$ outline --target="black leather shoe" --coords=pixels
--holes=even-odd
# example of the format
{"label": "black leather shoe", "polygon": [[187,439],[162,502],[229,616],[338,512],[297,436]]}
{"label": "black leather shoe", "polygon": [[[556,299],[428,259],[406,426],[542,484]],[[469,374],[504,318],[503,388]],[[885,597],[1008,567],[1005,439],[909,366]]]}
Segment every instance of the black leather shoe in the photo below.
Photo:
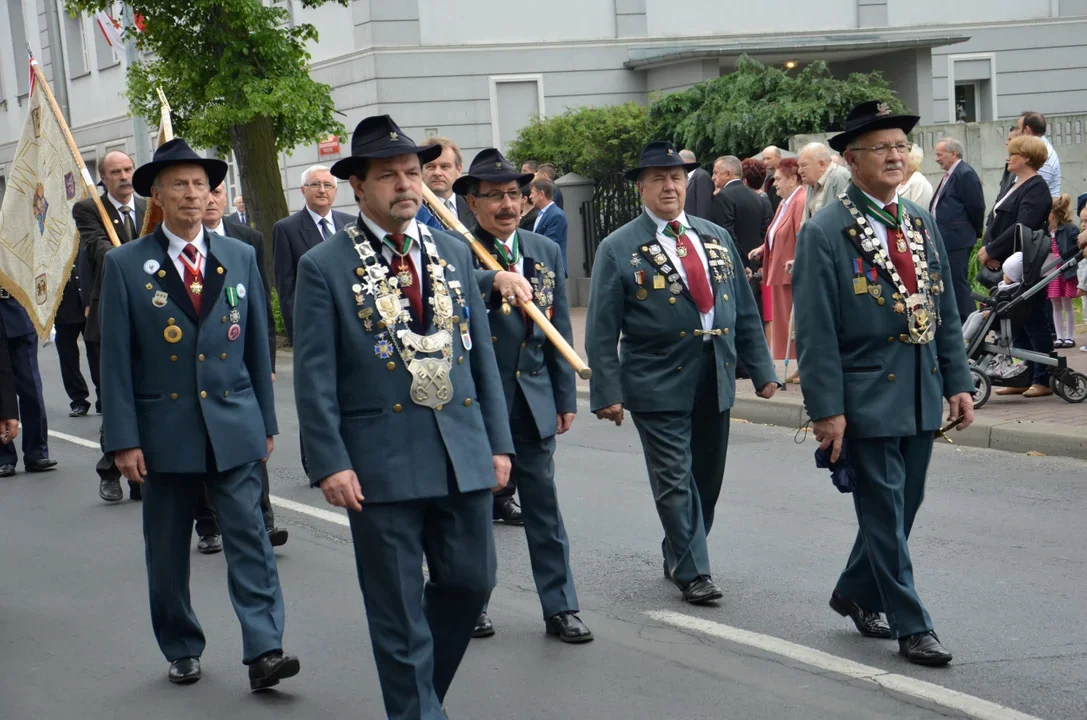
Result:
{"label": "black leather shoe", "polygon": [[494,506],[494,520],[503,522],[509,525],[519,526],[523,526],[524,522],[522,512],[515,499],[511,496],[499,499]]}
{"label": "black leather shoe", "polygon": [[835,590],[832,594],[829,604],[832,609],[842,616],[851,618],[860,634],[864,637],[886,639],[891,638],[890,628],[879,613],[867,610],[840,594]]}
{"label": "black leather shoe", "polygon": [[945,649],[934,632],[928,631],[907,636],[899,639],[899,652],[912,663],[927,666],[940,666],[948,664],[953,658],[952,653]]}
{"label": "black leather shoe", "polygon": [[548,618],[546,622],[546,631],[548,636],[556,636],[563,642],[573,644],[585,643],[593,640],[593,634],[574,612],[564,612]]}
{"label": "black leather shoe", "polygon": [[198,681],[201,677],[201,671],[199,658],[195,657],[191,657],[173,661],[171,664],[168,673],[168,678],[170,682],[177,684],[190,684]]}
{"label": "black leather shoe", "polygon": [[0,465],[0,478],[4,478],[14,476],[16,472],[15,466],[11,464]]}
{"label": "black leather shoe", "polygon": [[287,542],[289,535],[288,530],[281,528],[269,528],[267,531],[271,545],[274,547],[278,547],[283,545]]}
{"label": "black leather shoe", "polygon": [[88,414],[91,407],[89,403],[84,402],[84,403],[73,405],[69,414],[69,417],[73,418],[86,416]]}
{"label": "black leather shoe", "polygon": [[197,546],[198,552],[209,555],[218,553],[222,551],[222,543],[221,536],[217,534],[212,534],[201,536]]}
{"label": "black leather shoe", "polygon": [[493,636],[496,633],[492,622],[489,618],[486,612],[482,612],[479,616],[472,632],[472,638],[481,638]]}
{"label": "black leather shoe", "polygon": [[104,501],[112,503],[121,501],[124,497],[122,488],[119,479],[101,479],[99,489],[99,495]]}
{"label": "black leather shoe", "polygon": [[102,408],[100,400],[95,402],[95,412],[100,415],[102,412]]}
{"label": "black leather shoe", "polygon": [[142,491],[140,483],[133,483],[129,482],[129,496],[131,500],[138,501],[142,501]]}
{"label": "black leather shoe", "polygon": [[33,473],[45,472],[51,470],[57,466],[57,461],[49,458],[42,458],[40,459],[26,462],[25,467],[26,471]]}
{"label": "black leather shoe", "polygon": [[721,599],[724,593],[719,589],[709,576],[699,576],[682,589],[683,599],[692,604],[704,604]]}
{"label": "black leather shoe", "polygon": [[300,660],[296,657],[287,655],[281,650],[276,650],[265,654],[249,665],[249,677],[251,690],[259,690],[268,688],[278,684],[280,680],[295,676],[300,672]]}

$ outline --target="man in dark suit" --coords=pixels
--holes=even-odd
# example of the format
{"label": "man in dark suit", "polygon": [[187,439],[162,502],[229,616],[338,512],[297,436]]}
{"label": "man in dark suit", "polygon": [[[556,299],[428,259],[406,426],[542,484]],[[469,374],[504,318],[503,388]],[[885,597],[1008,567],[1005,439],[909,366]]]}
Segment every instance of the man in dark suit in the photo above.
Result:
{"label": "man in dark suit", "polygon": [[[426,137],[420,146],[425,147],[441,146],[442,153],[432,161],[425,164],[422,169],[423,181],[431,191],[466,228],[472,228],[475,224],[475,218],[464,196],[453,193],[453,185],[463,171],[463,156],[458,146],[448,138],[440,136]],[[445,229],[433,214],[426,208],[421,206],[416,219],[440,230]]]}
{"label": "man in dark suit", "polygon": [[293,343],[295,286],[298,262],[304,253],[341,229],[353,219],[350,215],[332,209],[337,196],[337,181],[325,166],[315,165],[303,172],[301,179],[301,191],[306,204],[300,211],[275,223],[273,230],[273,253],[274,273],[280,308],[289,342]]}
{"label": "man in dark suit", "polygon": [[[101,346],[99,300],[101,295],[106,254],[114,248],[93,200],[88,198],[75,204],[71,210],[80,236],[81,249],[86,258],[90,288],[84,338],[88,354],[96,359],[91,365],[93,375],[95,366],[99,364]],[[134,194],[132,183],[135,167],[131,157],[120,151],[112,151],[103,156],[97,167],[102,182],[107,189],[101,198],[117,237],[122,245],[138,237],[144,221],[146,201]],[[103,446],[103,454],[95,467],[100,478],[99,495],[105,502],[120,502],[123,498],[119,472],[115,466],[112,454],[105,452],[100,431],[100,442]],[[141,493],[139,485],[130,483],[130,498],[140,499]]]}
{"label": "man in dark suit", "polygon": [[235,212],[225,219],[234,224],[248,227],[248,218],[246,212],[244,200],[243,196],[239,195],[234,198],[233,205]]}
{"label": "man in dark suit", "polygon": [[[14,375],[23,435],[22,443],[24,466],[27,472],[41,472],[52,469],[58,462],[49,458],[47,418],[38,363],[38,334],[26,310],[4,288],[0,288],[0,317],[7,332],[7,347]],[[18,456],[14,443],[0,445],[0,477],[9,477],[15,474]]]}
{"label": "man in dark suit", "polygon": [[766,169],[766,177],[763,184],[763,189],[770,201],[772,208],[771,216],[776,212],[777,208],[781,201],[781,199],[775,189],[774,173],[782,158],[782,153],[780,149],[775,146],[769,146],[762,151],[761,157]]}
{"label": "man in dark suit", "polygon": [[[555,183],[558,176],[557,169],[553,163],[544,163],[539,165],[536,174],[542,175]],[[554,194],[554,202],[560,209],[564,209],[562,192],[560,188],[556,186]]]}
{"label": "man in dark suit", "polygon": [[415,220],[422,193],[421,165],[440,154],[440,147],[417,147],[387,115],[364,118],[352,135],[351,156],[332,166],[336,177],[349,180],[361,210],[357,220],[304,256],[298,268],[297,309],[300,317],[294,361],[298,418],[311,459],[313,486],[320,487],[330,505],[347,508],[374,656],[388,720],[438,720],[445,717],[441,705],[468,645],[474,623],[495,581],[496,565],[490,490],[508,481],[513,444],[485,306],[473,275],[472,252],[463,241]]}
{"label": "man in dark suit", "polygon": [[[535,221],[539,214],[538,209],[532,204],[531,197],[531,187],[529,183],[521,187],[522,196],[521,215],[519,227],[526,230],[532,231],[535,226]],[[522,174],[526,174],[522,170]]]}
{"label": "man in dark suit", "polygon": [[981,181],[973,168],[963,160],[964,149],[960,142],[952,138],[945,138],[935,145],[935,160],[945,172],[939,184],[929,208],[939,228],[948,256],[948,263],[961,323],[965,323],[967,317],[977,308],[971,296],[968,272],[972,251],[984,229],[985,205]]}
{"label": "man in dark suit", "polygon": [[[570,430],[577,410],[575,374],[540,328],[518,313],[504,314],[499,309],[513,295],[524,303],[536,303],[568,342],[573,340],[560,247],[542,235],[518,229],[520,185],[532,176],[519,174],[497,149],[489,148],[477,153],[470,172],[454,186],[466,194],[480,222],[473,234],[506,270],[493,271],[476,264],[475,275],[481,296],[487,301],[494,350],[502,383],[515,450],[510,479],[516,478],[523,505],[523,518],[533,575],[543,611],[547,634],[569,643],[591,642],[593,635],[577,615],[579,608],[569,558],[569,542],[558,504],[554,460],[557,436]],[[494,630],[485,608],[472,632],[475,638],[494,634]],[[537,193],[552,183],[544,177],[530,180]]]}
{"label": "man in dark suit", "polygon": [[[85,322],[89,322],[90,296],[93,277],[87,251],[85,245],[80,241],[80,247],[77,257],[77,265],[78,275],[82,280],[79,284],[79,295]],[[101,414],[101,396],[100,387],[99,356],[97,345],[88,343],[84,326],[84,342],[87,352],[87,359],[91,377],[95,389],[96,397],[95,412]]]}
{"label": "man in dark suit", "polygon": [[144,483],[143,525],[152,626],[161,651],[169,663],[168,680],[182,685],[200,680],[205,637],[189,598],[189,562],[193,515],[198,498],[209,488],[224,533],[229,593],[241,626],[243,663],[248,667],[250,690],[263,690],[299,673],[299,660],[283,653],[284,603],[273,551],[257,511],[262,487],[258,468],[272,452],[277,429],[267,337],[266,301],[254,251],[239,240],[209,234],[201,225],[210,189],[220,184],[228,171],[225,162],[199,157],[182,138],[176,138],[158,147],[152,160],[133,174],[133,186],[163,210],[163,220],[153,232],[107,254],[102,299],[103,396],[106,449],[115,453],[117,466],[129,482]]}
{"label": "man in dark suit", "polygon": [[[754,273],[758,268],[757,263],[748,257],[750,252],[763,244],[771,219],[766,215],[764,204],[759,195],[742,181],[742,163],[734,156],[725,156],[717,159],[714,165],[714,176],[725,183],[713,198],[713,203],[708,220],[728,230],[739,251],[744,265]],[[750,282],[759,312],[762,317],[762,301],[761,280],[754,274]]]}
{"label": "man in dark suit", "polygon": [[[710,215],[715,191],[714,182],[709,173],[701,167],[697,167],[688,173],[687,186],[687,193],[684,210],[686,214],[708,219]],[[692,163],[697,161],[695,154],[691,150],[685,149],[680,151],[680,156],[685,162]]]}
{"label": "man in dark suit", "polygon": [[[295,289],[298,262],[307,251],[342,229],[353,220],[350,215],[332,210],[337,194],[337,182],[325,165],[315,165],[304,171],[301,177],[301,192],[305,200],[305,205],[299,212],[276,222],[273,228],[273,252],[274,274],[280,310],[289,342],[293,344],[294,330]],[[304,472],[309,473],[306,451],[300,440],[300,458]]]}
{"label": "man in dark suit", "polygon": [[[254,249],[261,281],[265,291],[265,302],[268,321],[268,344],[272,370],[272,380],[275,381],[276,333],[270,297],[270,287],[267,270],[264,263],[264,244],[262,234],[258,231],[225,219],[224,214],[226,206],[226,184],[221,184],[210,192],[208,206],[204,213],[202,223],[207,232],[217,236],[230,237],[241,240]],[[204,554],[213,554],[222,551],[222,544],[220,526],[211,502],[209,491],[199,497],[195,520],[196,531],[199,538],[197,549]],[[273,547],[284,545],[288,538],[288,530],[274,527],[274,515],[270,502],[269,479],[266,464],[261,464],[259,468],[262,484],[260,503],[264,524]]]}
{"label": "man in dark suit", "polygon": [[554,201],[554,193],[555,187],[552,181],[541,175],[533,179],[530,184],[530,199],[538,212],[531,231],[549,238],[557,244],[560,248],[564,272],[567,266],[567,242],[568,222],[565,213]]}
{"label": "man in dark suit", "polygon": [[[65,286],[55,317],[56,346],[64,389],[70,400],[70,417],[85,417],[90,409],[88,388],[80,366],[80,351],[77,342],[85,327],[86,319],[81,295],[79,267],[76,262]],[[83,282],[89,282],[89,277]]]}

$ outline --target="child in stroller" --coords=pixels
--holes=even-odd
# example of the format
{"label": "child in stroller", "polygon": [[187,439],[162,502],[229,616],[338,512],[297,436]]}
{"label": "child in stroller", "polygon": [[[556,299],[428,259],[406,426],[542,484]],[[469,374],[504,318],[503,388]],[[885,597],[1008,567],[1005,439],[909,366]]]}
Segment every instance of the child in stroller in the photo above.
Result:
{"label": "child in stroller", "polygon": [[[991,290],[988,301],[981,304],[981,308],[970,314],[963,326],[963,336],[968,349],[982,328],[988,324],[984,322],[994,311],[995,305],[999,302],[1011,300],[1019,290],[1023,276],[1023,252],[1016,252],[1007,258],[1002,265],[1003,280]],[[999,354],[994,357],[985,371],[989,376],[1006,380],[1015,378],[1029,367],[1021,360],[1003,354]]]}

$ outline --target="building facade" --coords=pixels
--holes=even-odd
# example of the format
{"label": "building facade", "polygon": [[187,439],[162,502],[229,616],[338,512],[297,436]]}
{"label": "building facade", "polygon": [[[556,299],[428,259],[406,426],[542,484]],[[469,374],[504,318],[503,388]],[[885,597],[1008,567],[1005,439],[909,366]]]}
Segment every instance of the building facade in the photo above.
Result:
{"label": "building facade", "polygon": [[[1087,112],[1087,83],[1076,79],[1087,65],[1087,0],[774,0],[755,3],[732,0],[554,0],[534,7],[493,0],[359,0],[307,10],[294,0],[276,0],[289,10],[292,23],[313,23],[321,38],[311,47],[313,77],[332,86],[332,96],[348,130],[367,114],[388,113],[413,137],[444,134],[461,144],[469,163],[476,150],[488,146],[506,147],[533,114],[552,115],[579,106],[649,101],[653,96],[730,72],[742,54],[779,66],[826,60],[836,74],[880,69],[925,124],[1000,120],[1030,109],[1053,115]],[[90,17],[69,17],[61,0],[0,0],[0,193],[24,119],[28,79],[25,42],[31,46],[68,111],[73,134],[88,166],[112,148],[135,149],[125,98],[125,64],[108,45]],[[312,145],[281,156],[289,208],[300,209],[299,174],[310,164],[335,161]],[[340,192],[341,205],[350,206],[350,193]]]}

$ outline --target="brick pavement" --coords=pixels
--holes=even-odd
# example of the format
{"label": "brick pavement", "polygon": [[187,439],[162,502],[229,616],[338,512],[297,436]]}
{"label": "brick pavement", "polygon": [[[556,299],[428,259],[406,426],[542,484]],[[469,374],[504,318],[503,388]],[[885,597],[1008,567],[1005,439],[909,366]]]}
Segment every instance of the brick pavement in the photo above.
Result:
{"label": "brick pavement", "polygon": [[[1080,404],[1071,404],[1055,396],[1033,399],[1026,399],[1018,396],[1004,397],[995,396],[995,390],[989,402],[977,412],[978,420],[993,423],[1021,421],[1022,422],[1041,423],[1084,428],[1087,432],[1087,402]],[[1060,351],[1066,358],[1069,366],[1078,371],[1087,374],[1087,352],[1081,352],[1078,348],[1087,344],[1087,325],[1080,325],[1077,329],[1077,345],[1073,348]],[[585,308],[571,308],[575,348],[584,360],[586,356],[584,345]],[[755,398],[755,391],[748,381],[740,381],[737,387],[737,395],[741,398]],[[782,397],[799,397],[799,387],[791,384],[785,393],[778,393]],[[578,388],[587,392],[589,382],[578,379]],[[778,363],[779,377],[784,377],[784,363]],[[790,373],[796,364],[790,363]]]}

